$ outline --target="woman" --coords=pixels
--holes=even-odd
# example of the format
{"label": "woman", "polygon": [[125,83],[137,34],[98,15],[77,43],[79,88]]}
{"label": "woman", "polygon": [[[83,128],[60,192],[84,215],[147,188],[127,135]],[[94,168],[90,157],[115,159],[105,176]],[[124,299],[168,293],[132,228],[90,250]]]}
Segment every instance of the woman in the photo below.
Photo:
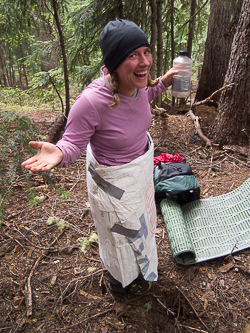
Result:
{"label": "woman", "polygon": [[157,253],[155,239],[156,215],[154,199],[153,174],[153,143],[147,131],[150,125],[152,117],[149,102],[158,95],[165,91],[172,81],[172,76],[178,72],[172,69],[156,81],[151,81],[149,73],[152,63],[152,57],[149,44],[146,35],[135,23],[121,19],[110,22],[106,25],[100,35],[99,41],[103,56],[104,65],[102,69],[103,75],[91,83],[76,100],[70,112],[63,137],[56,145],[44,142],[30,142],[31,147],[39,148],[39,153],[21,164],[30,171],[49,170],[55,166],[64,167],[78,159],[87,148],[87,186],[92,215],[98,234],[100,255],[108,272],[108,280],[113,291],[138,295],[150,290],[152,281],[157,281]]}

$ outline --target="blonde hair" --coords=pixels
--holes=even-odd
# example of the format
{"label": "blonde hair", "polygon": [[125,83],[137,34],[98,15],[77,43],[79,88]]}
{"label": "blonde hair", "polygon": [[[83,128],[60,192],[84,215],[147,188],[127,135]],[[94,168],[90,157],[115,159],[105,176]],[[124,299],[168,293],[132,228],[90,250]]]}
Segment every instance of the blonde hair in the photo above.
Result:
{"label": "blonde hair", "polygon": [[[119,83],[119,79],[117,74],[115,71],[111,76],[111,80],[114,93],[113,96],[113,102],[110,104],[109,105],[110,108],[115,109],[120,105],[120,98],[118,94]],[[148,82],[147,86],[153,87],[157,85],[159,83],[159,79],[155,80],[152,80],[150,74],[148,76]]]}

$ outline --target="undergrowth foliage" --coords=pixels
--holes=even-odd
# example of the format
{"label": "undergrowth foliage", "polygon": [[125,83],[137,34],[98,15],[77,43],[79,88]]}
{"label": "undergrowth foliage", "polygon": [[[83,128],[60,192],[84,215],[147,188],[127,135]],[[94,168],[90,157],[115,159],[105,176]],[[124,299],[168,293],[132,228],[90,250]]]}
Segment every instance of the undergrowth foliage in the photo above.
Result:
{"label": "undergrowth foliage", "polygon": [[[29,146],[29,141],[39,138],[39,133],[32,121],[28,117],[15,114],[17,113],[6,111],[1,111],[0,116],[0,194],[0,224],[4,217],[7,198],[13,193],[14,186],[21,179],[26,191],[28,199],[31,203],[35,196],[31,183],[31,175],[29,171],[21,167],[21,163],[26,159],[28,155],[36,153],[36,150]],[[43,177],[50,179],[48,173],[42,173]]]}

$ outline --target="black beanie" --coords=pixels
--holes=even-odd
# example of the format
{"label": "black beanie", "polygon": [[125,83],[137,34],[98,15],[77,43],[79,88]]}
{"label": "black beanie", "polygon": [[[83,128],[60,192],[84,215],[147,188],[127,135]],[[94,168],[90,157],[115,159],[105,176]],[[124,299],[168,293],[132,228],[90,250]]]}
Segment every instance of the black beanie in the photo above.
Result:
{"label": "black beanie", "polygon": [[117,19],[117,20],[109,22],[104,28],[101,33],[99,38],[99,42],[103,56],[104,63],[108,70],[111,75],[127,57],[131,53],[138,48],[145,46],[150,47],[148,40],[146,35],[141,28],[134,23],[134,22],[122,19]]}

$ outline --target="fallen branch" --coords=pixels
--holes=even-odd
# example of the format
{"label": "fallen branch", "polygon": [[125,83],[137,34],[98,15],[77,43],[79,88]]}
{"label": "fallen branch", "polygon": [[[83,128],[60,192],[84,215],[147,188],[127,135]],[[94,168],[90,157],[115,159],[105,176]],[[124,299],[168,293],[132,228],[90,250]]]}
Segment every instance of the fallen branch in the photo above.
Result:
{"label": "fallen branch", "polygon": [[27,280],[27,284],[25,286],[25,296],[27,311],[27,317],[30,317],[32,314],[32,296],[31,279],[32,277],[36,268],[37,267],[39,262],[43,256],[42,254],[37,260],[31,270],[31,271]]}
{"label": "fallen branch", "polygon": [[191,118],[194,122],[194,123],[196,130],[197,133],[200,137],[202,139],[205,141],[207,146],[211,146],[212,145],[211,140],[206,137],[202,132],[200,127],[199,120],[198,116],[195,116],[193,112],[192,111],[191,109],[187,114],[187,116],[190,116]]}
{"label": "fallen branch", "polygon": [[211,102],[219,104],[218,103],[218,102],[213,100],[213,97],[218,93],[219,93],[224,90],[230,88],[235,85],[235,83],[231,83],[231,84],[224,86],[221,88],[212,93],[210,96],[202,101],[198,102],[192,104],[192,109],[195,105],[196,106],[202,105],[208,102]]}

